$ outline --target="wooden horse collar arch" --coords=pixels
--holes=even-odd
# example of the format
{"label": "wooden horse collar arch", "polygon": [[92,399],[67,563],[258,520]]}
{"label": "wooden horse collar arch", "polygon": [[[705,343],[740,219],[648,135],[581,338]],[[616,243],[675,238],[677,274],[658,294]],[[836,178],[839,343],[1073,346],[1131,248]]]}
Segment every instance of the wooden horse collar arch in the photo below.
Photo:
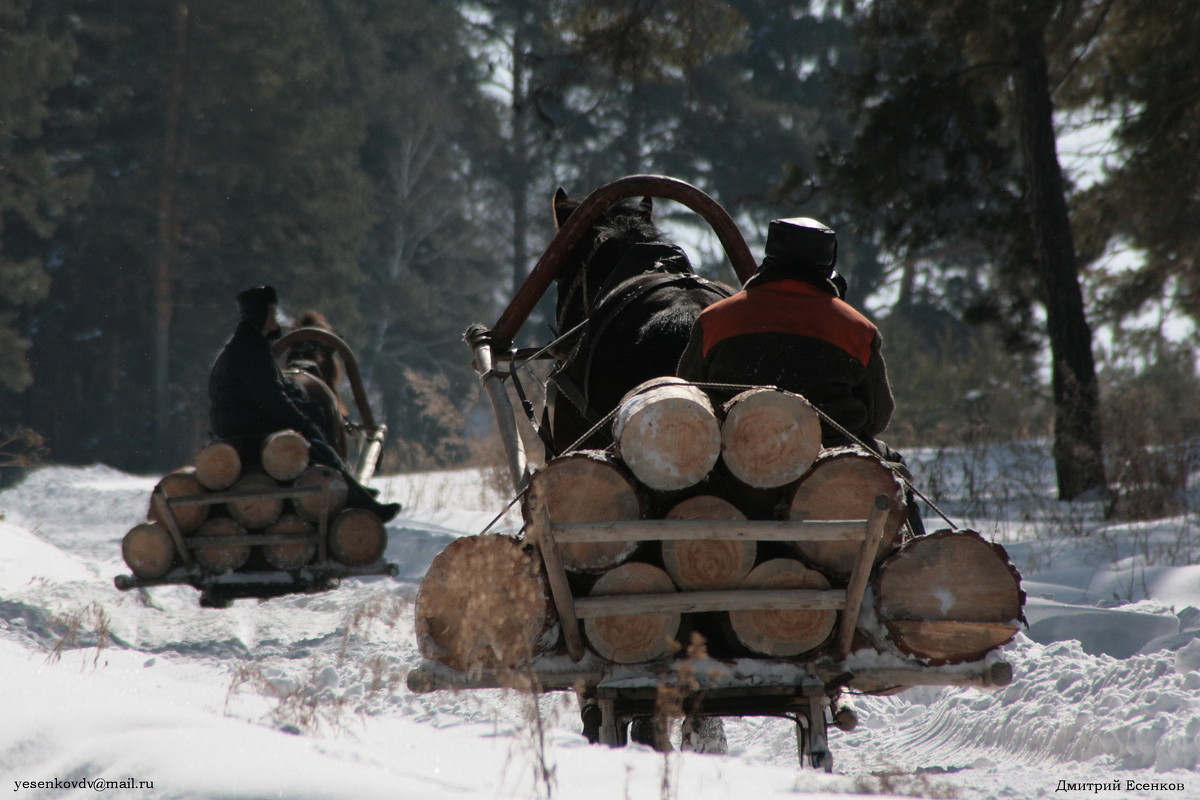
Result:
{"label": "wooden horse collar arch", "polygon": [[716,233],[740,281],[745,281],[755,273],[757,266],[737,226],[722,206],[697,187],[681,180],[659,175],[633,175],[613,181],[595,190],[571,213],[491,330],[491,341],[497,350],[507,349],[536,304],[560,272],[566,257],[583,238],[595,222],[612,204],[628,197],[649,196],[673,200],[684,205],[701,216]]}
{"label": "wooden horse collar arch", "polygon": [[377,425],[369,404],[355,357],[349,346],[337,335],[321,328],[306,327],[293,330],[275,342],[273,346],[273,353],[279,358],[299,343],[312,342],[332,350],[337,353],[346,369],[346,373],[362,423],[366,428],[375,429]]}

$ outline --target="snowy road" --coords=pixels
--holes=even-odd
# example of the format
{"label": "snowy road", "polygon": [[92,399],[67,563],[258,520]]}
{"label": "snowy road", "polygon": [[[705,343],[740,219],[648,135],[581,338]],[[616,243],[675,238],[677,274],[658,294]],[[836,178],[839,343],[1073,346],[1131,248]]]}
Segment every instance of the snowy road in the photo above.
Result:
{"label": "snowy road", "polygon": [[112,577],[124,571],[119,540],[143,515],[153,480],[96,467],[43,469],[0,495],[0,674],[5,687],[0,726],[0,782],[14,796],[69,798],[96,795],[98,779],[107,796],[138,798],[534,798],[549,795],[567,800],[829,797],[851,794],[973,798],[1091,797],[1200,798],[1200,612],[1200,567],[1145,565],[1136,574],[1127,554],[1115,547],[1111,561],[1098,560],[1094,541],[1035,539],[1008,525],[1005,544],[1026,577],[1030,629],[1005,649],[1017,678],[1002,690],[919,688],[895,696],[856,698],[862,724],[853,733],[834,732],[835,774],[825,775],[798,767],[791,723],[773,719],[727,720],[731,755],[661,754],[636,746],[620,750],[589,746],[580,735],[573,698],[563,693],[543,697],[537,710],[546,724],[539,744],[528,697],[496,691],[413,695],[403,677],[419,661],[412,635],[412,597],[429,561],[449,540],[480,530],[505,503],[473,472],[396,477],[375,482],[407,508],[390,527],[389,559],[400,566],[401,578],[348,581],[339,590],[321,595],[238,602],[226,610],[200,609],[190,587],[163,587],[146,594],[116,592]]}

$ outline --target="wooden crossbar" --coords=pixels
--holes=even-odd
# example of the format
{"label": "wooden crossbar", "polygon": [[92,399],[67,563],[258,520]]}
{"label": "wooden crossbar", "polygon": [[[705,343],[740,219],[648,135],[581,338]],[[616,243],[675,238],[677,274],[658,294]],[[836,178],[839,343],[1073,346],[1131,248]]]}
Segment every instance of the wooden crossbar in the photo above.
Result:
{"label": "wooden crossbar", "polygon": [[735,540],[795,542],[832,541],[860,541],[863,537],[867,519],[850,520],[790,522],[782,521],[664,520],[643,520],[614,522],[556,523],[550,527],[558,544],[595,543],[653,540],[665,541]]}
{"label": "wooden crossbar", "polygon": [[574,598],[574,608],[578,618],[587,618],[657,613],[759,610],[840,610],[846,607],[846,592],[842,590],[759,590],[682,591],[677,593],[617,595]]}

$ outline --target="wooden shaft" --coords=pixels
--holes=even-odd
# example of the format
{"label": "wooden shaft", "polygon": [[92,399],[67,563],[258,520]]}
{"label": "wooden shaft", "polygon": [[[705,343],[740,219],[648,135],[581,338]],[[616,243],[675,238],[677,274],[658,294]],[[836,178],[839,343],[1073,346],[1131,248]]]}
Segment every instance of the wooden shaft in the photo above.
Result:
{"label": "wooden shaft", "polygon": [[891,501],[886,494],[878,494],[874,500],[874,504],[866,523],[866,533],[847,588],[848,603],[842,614],[836,641],[835,653],[837,658],[844,659],[849,655],[866,585],[874,562],[874,558],[884,534],[884,526],[891,508]]}
{"label": "wooden shaft", "polygon": [[535,485],[530,488],[527,500],[527,506],[530,516],[527,534],[530,541],[539,551],[544,564],[553,602],[559,617],[568,653],[572,660],[578,662],[584,657],[584,646],[575,609],[575,604],[558,549],[558,545],[552,533],[550,519],[539,486]]}
{"label": "wooden shaft", "polygon": [[471,334],[478,329],[473,327],[466,333],[474,354],[474,365],[491,402],[507,460],[511,482],[515,491],[523,491],[529,483],[529,472],[523,442],[517,429],[514,412],[502,378],[495,368],[491,345],[486,337]]}
{"label": "wooden shaft", "polygon": [[663,541],[718,540],[789,541],[859,541],[862,537],[866,520],[798,521],[657,520],[620,521],[572,523],[555,523],[551,529],[558,544],[597,543],[627,541],[658,540]]}
{"label": "wooden shaft", "polygon": [[840,610],[848,604],[846,590],[772,589],[768,590],[723,590],[630,595],[594,596],[574,599],[574,613],[581,618],[620,616],[657,613],[756,610]]}

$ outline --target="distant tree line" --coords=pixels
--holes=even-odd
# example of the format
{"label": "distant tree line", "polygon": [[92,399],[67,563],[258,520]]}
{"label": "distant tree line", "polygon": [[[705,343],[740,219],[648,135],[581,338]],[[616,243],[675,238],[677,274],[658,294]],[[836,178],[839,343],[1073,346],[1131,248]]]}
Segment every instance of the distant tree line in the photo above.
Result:
{"label": "distant tree line", "polygon": [[[469,454],[464,419],[476,391],[460,336],[468,322],[493,320],[551,237],[549,197],[558,184],[578,196],[627,173],[660,172],[694,182],[726,205],[756,247],[769,218],[812,215],[839,229],[852,298],[881,319],[903,416],[948,419],[904,372],[909,364],[961,378],[937,390],[976,409],[981,392],[999,406],[1039,395],[1038,358],[1046,352],[1060,496],[1070,498],[1106,484],[1100,402],[1103,366],[1181,347],[1144,325],[1148,307],[1183,317],[1200,315],[1196,177],[1200,114],[1195,42],[1200,10],[1186,0],[1020,0],[1013,2],[742,0],[473,0],[204,0],[0,0],[0,342],[0,428],[32,427],[58,460],[158,472],[185,460],[207,435],[205,384],[211,360],[234,325],[236,291],[262,281],[278,286],[287,313],[319,308],[354,348],[392,442],[391,465],[409,467],[456,464]],[[1084,185],[1064,170],[1058,149],[1068,121],[1106,123],[1113,133],[1102,173]],[[1110,331],[1111,350],[1096,367],[1092,330]],[[1181,377],[1195,379],[1187,353],[1171,359]],[[916,442],[937,432],[933,421],[909,426]],[[1114,251],[1137,252],[1133,265],[1111,266]],[[992,369],[960,369],[986,358]]]}

